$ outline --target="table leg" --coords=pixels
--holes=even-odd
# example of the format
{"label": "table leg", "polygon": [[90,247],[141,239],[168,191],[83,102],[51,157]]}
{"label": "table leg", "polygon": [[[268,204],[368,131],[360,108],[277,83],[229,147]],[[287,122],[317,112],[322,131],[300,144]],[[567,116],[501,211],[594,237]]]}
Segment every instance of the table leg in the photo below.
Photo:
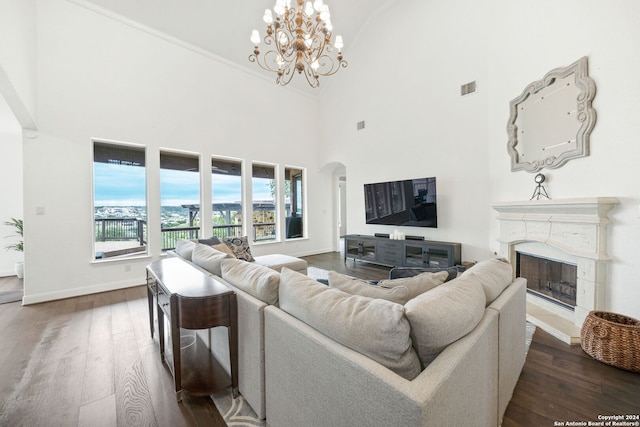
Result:
{"label": "table leg", "polygon": [[152,286],[155,286],[155,284],[150,283],[147,277],[147,292],[148,300],[149,318],[151,338],[153,338],[154,334],[154,293],[152,290]]}
{"label": "table leg", "polygon": [[230,315],[229,323],[230,325],[228,333],[229,338],[230,360],[232,387],[232,395],[235,389],[237,393],[238,383],[238,336],[236,295],[234,293],[229,296],[229,317]]}

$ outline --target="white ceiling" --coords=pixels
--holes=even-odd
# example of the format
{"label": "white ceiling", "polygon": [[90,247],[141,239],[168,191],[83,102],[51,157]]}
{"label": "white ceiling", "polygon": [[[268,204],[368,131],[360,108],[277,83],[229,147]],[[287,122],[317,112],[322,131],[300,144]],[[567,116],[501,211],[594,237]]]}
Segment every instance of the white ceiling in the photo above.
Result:
{"label": "white ceiling", "polygon": [[[262,19],[265,9],[274,7],[275,0],[136,0],[86,0],[85,4],[90,3],[131,20],[191,44],[244,67],[259,70],[258,66],[249,62],[248,57],[252,52],[253,46],[249,39],[252,29],[258,29],[263,36],[265,25]],[[348,62],[349,47],[369,18],[385,5],[397,0],[325,0],[330,7],[334,33],[342,35],[345,43],[344,54]],[[309,88],[303,76],[294,76],[293,86],[299,88]],[[270,78],[268,71],[262,71]]]}

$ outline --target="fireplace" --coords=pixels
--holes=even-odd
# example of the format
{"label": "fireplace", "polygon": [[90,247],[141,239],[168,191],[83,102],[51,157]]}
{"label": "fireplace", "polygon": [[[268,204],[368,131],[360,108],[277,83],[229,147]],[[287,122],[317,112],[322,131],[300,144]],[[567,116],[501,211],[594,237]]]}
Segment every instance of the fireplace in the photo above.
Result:
{"label": "fireplace", "polygon": [[527,292],[532,294],[573,311],[576,304],[577,282],[577,266],[566,262],[528,254],[521,252],[516,252],[516,277],[523,277],[527,279]]}
{"label": "fireplace", "polygon": [[[559,200],[541,200],[521,202],[503,202],[494,204],[493,208],[498,212],[500,255],[507,258],[519,275],[533,282],[542,282],[541,289],[529,290],[527,294],[527,318],[533,323],[571,345],[579,343],[582,323],[591,310],[604,310],[606,306],[607,268],[611,259],[607,251],[608,229],[611,222],[607,215],[620,201],[616,198],[582,198]],[[560,270],[559,277],[538,277],[547,273],[529,271],[534,269],[545,270],[545,260],[552,260],[560,263],[551,268]],[[535,267],[521,265],[523,253],[543,261],[532,261]],[[569,275],[573,276],[571,266],[575,267],[575,290],[571,290]]]}

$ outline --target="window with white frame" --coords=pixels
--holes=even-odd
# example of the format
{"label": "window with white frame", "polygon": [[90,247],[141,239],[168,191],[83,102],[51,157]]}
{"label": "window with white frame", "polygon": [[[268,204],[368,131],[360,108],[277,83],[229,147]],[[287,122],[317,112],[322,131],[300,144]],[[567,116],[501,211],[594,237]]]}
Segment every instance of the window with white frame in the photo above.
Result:
{"label": "window with white frame", "polygon": [[286,232],[285,234],[287,239],[300,238],[304,237],[304,223],[305,219],[304,202],[304,170],[301,168],[289,167],[285,167],[284,191],[285,199],[285,224]]}
{"label": "window with white frame", "polygon": [[200,186],[199,159],[198,155],[192,154],[161,151],[160,156],[160,194],[161,216],[161,232],[162,250],[174,249],[177,239],[198,239],[200,231]]}
{"label": "window with white frame", "polygon": [[99,141],[93,141],[93,205],[94,227],[94,259],[119,258],[147,253],[147,214],[145,146]]}
{"label": "window with white frame", "polygon": [[273,241],[278,239],[277,218],[277,196],[276,167],[273,165],[253,163],[252,168],[252,200],[253,212],[252,216],[253,228],[253,242]]}
{"label": "window with white frame", "polygon": [[213,157],[211,165],[212,195],[212,201],[213,207],[212,211],[213,235],[219,238],[230,237],[243,237],[242,224],[243,203],[242,198],[242,161],[234,159],[217,158]]}

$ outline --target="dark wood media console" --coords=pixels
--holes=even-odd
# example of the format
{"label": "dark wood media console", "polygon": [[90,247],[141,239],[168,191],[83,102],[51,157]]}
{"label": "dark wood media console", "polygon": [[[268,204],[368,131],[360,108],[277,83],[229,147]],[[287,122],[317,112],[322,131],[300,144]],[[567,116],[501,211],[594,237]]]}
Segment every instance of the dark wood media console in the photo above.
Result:
{"label": "dark wood media console", "polygon": [[380,237],[365,235],[343,235],[344,245],[344,259],[350,258],[356,260],[394,267],[424,267],[443,268],[461,265],[461,243],[456,243],[421,240],[395,240],[384,237]]}
{"label": "dark wood media console", "polygon": [[[169,367],[173,375],[177,400],[181,401],[183,389],[193,395],[209,395],[232,386],[232,392],[235,397],[238,385],[237,319],[236,296],[234,292],[213,278],[190,266],[179,258],[165,258],[147,265],[147,284],[151,337],[154,335],[154,311],[157,310],[160,357]],[[195,333],[187,335],[188,342],[182,346],[181,329],[190,330],[207,329],[219,326],[229,327],[229,340],[231,375],[223,368],[210,352],[210,347]],[[165,343],[165,316],[169,327]]]}

